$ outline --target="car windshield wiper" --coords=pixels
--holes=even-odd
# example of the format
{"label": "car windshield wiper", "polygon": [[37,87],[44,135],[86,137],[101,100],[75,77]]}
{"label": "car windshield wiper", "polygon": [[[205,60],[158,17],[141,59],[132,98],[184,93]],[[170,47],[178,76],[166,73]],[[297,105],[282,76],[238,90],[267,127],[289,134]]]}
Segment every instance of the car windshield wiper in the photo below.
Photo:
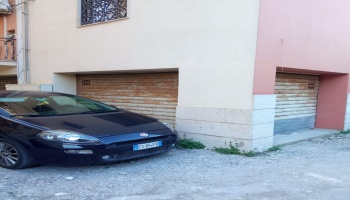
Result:
{"label": "car windshield wiper", "polygon": [[79,113],[80,114],[94,114],[98,112],[93,111],[84,111]]}
{"label": "car windshield wiper", "polygon": [[72,115],[87,114],[93,114],[98,113],[100,112],[90,111],[85,111],[81,112],[77,112],[67,113],[59,114],[59,116],[64,115]]}
{"label": "car windshield wiper", "polygon": [[96,113],[106,113],[115,112],[119,112],[120,110],[121,109],[117,109],[115,110],[111,110],[97,111],[93,111]]}

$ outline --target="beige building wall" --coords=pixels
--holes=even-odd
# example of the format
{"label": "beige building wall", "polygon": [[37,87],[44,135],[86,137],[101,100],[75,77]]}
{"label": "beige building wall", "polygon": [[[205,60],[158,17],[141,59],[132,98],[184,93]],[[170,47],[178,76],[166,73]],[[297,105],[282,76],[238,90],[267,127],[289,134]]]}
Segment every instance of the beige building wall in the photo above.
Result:
{"label": "beige building wall", "polygon": [[251,124],[253,80],[258,24],[259,0],[221,0],[217,1],[207,0],[128,0],[128,18],[111,22],[80,27],[79,22],[79,0],[37,0],[29,3],[29,78],[31,84],[54,84],[54,91],[74,93],[74,88],[64,86],[68,82],[75,84],[75,74],[89,72],[111,72],[152,70],[159,71],[179,71],[179,93],[176,120],[176,127],[181,135],[198,139],[212,146],[223,146],[232,143],[244,149],[251,149]]}

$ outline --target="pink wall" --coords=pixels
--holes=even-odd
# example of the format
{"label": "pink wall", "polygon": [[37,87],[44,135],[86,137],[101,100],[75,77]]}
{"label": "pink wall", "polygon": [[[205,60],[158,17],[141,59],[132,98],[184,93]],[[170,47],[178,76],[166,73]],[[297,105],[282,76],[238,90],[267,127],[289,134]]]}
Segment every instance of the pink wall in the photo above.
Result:
{"label": "pink wall", "polygon": [[274,94],[274,89],[275,75],[277,66],[282,67],[281,70],[288,68],[315,74],[342,73],[346,74],[350,72],[350,23],[348,22],[350,18],[350,0],[289,0],[261,0],[256,62],[254,84],[254,94]]}
{"label": "pink wall", "polygon": [[254,94],[274,94],[275,77],[276,71],[320,75],[320,83],[316,119],[316,128],[344,129],[347,93],[349,93],[350,51],[350,14],[349,10],[350,6],[350,0],[261,0],[256,61],[254,79]]}
{"label": "pink wall", "polygon": [[322,128],[337,129],[341,130],[344,129],[345,113],[346,109],[347,95],[347,87],[348,83],[349,75],[320,75],[320,81],[318,99],[316,119],[315,128]]}

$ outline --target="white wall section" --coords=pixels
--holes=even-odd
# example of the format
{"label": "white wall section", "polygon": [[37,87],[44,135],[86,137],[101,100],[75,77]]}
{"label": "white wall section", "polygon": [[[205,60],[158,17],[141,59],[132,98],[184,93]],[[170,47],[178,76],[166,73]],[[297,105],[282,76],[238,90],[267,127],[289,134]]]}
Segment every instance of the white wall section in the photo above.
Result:
{"label": "white wall section", "polygon": [[350,128],[350,95],[349,93],[347,97],[347,101],[346,112],[345,117],[344,130],[349,130]]}
{"label": "white wall section", "polygon": [[254,106],[252,124],[252,142],[251,146],[252,150],[257,150],[259,151],[264,150],[273,146],[273,135],[275,115],[276,99],[276,95],[254,95]]}
{"label": "white wall section", "polygon": [[72,74],[54,74],[53,81],[54,86],[53,87],[53,91],[55,92],[59,92],[71,94],[76,94],[76,75]]}
{"label": "white wall section", "polygon": [[214,108],[192,107],[177,107],[176,129],[181,136],[186,138],[199,140],[206,144],[209,148],[216,147],[227,147],[231,144],[243,150],[249,150],[250,146],[251,130],[251,110],[242,110],[223,108]]}

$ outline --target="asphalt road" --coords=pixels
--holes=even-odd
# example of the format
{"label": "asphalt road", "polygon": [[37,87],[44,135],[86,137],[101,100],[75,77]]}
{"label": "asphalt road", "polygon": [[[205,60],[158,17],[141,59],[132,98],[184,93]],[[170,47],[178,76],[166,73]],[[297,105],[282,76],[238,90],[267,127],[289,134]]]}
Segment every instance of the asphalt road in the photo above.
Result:
{"label": "asphalt road", "polygon": [[4,169],[0,169],[0,200],[36,200],[65,199],[79,200],[83,199],[128,200],[161,199],[232,199],[236,200],[251,199],[273,200],[288,199],[292,200],[305,199],[326,200],[330,199],[345,200],[350,199],[350,135],[337,135],[330,137],[312,140],[282,147],[281,151],[270,152],[253,157],[247,157],[232,155],[222,155],[210,150],[175,150],[165,154],[148,158],[127,162],[105,165],[83,166],[37,166],[32,168],[16,171]]}

